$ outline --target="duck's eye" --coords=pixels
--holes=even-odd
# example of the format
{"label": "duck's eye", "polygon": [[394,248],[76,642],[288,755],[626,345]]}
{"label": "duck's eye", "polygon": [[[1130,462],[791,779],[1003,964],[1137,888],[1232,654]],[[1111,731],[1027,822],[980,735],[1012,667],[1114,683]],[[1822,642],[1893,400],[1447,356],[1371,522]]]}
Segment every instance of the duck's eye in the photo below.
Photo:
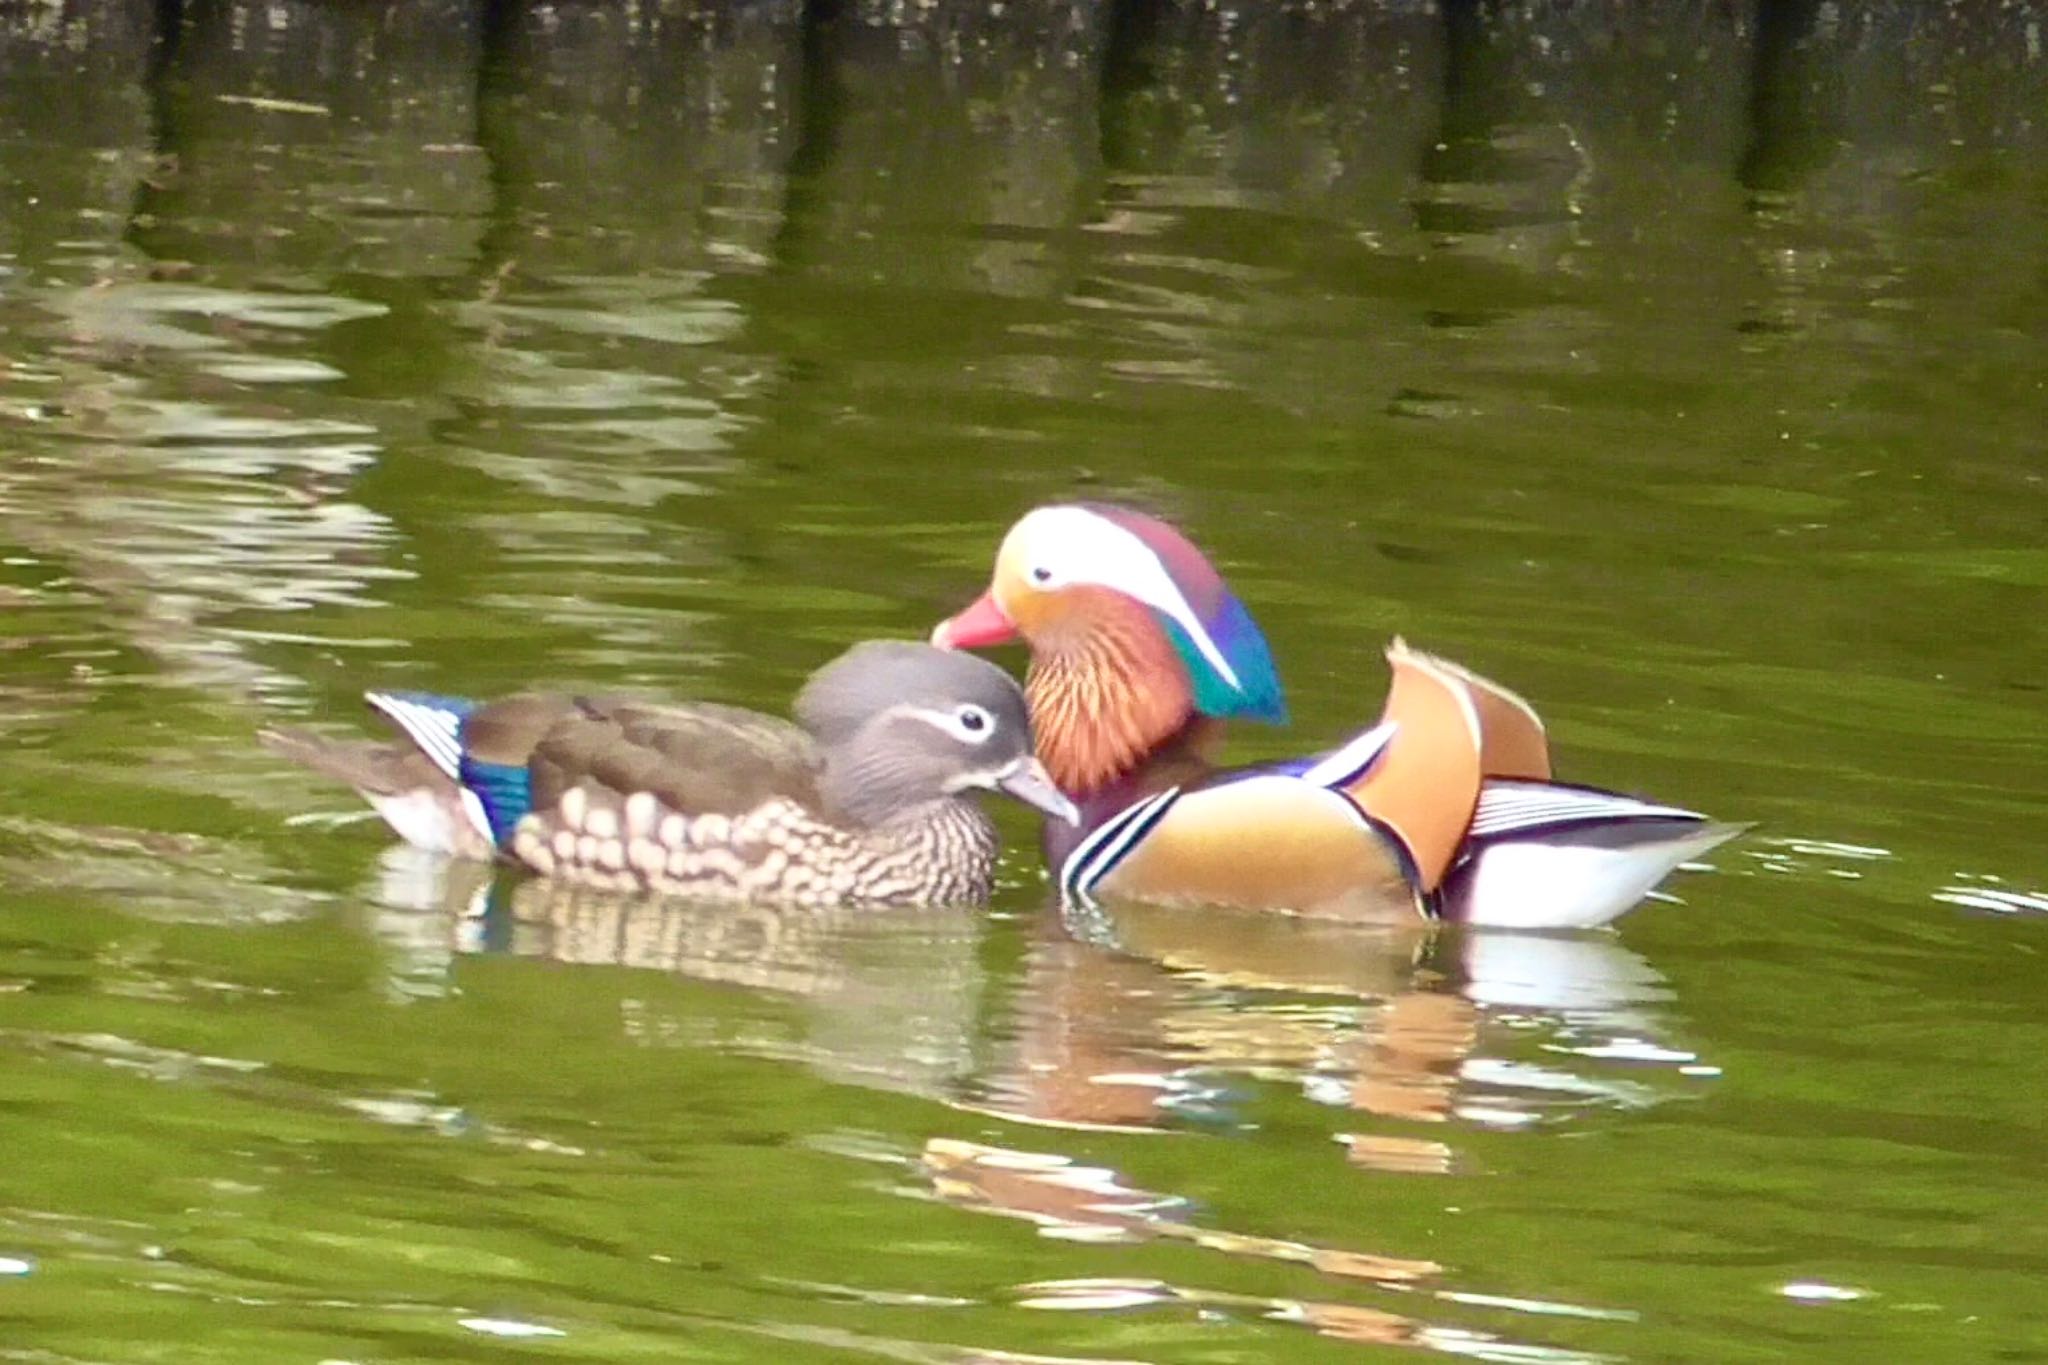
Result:
{"label": "duck's eye", "polygon": [[993,727],[993,719],[984,708],[974,705],[967,705],[960,708],[955,714],[956,722],[963,733],[972,738],[985,737]]}
{"label": "duck's eye", "polygon": [[1050,568],[1041,565],[1030,568],[1029,575],[1033,582],[1042,585],[1051,582],[1053,574]]}

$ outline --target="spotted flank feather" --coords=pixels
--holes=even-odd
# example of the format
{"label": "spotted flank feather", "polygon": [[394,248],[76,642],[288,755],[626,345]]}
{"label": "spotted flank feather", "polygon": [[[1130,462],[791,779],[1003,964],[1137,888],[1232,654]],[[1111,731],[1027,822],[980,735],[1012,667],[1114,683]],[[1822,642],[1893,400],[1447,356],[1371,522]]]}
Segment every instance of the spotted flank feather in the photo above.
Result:
{"label": "spotted flank feather", "polygon": [[714,902],[769,902],[817,908],[851,903],[903,905],[984,899],[998,850],[994,828],[977,806],[946,802],[922,818],[879,830],[851,831],[821,820],[791,800],[776,798],[739,814],[679,813],[645,790],[622,797],[600,787],[568,789],[554,806],[525,815],[511,834],[510,849],[519,860],[550,879],[611,891],[644,892]]}

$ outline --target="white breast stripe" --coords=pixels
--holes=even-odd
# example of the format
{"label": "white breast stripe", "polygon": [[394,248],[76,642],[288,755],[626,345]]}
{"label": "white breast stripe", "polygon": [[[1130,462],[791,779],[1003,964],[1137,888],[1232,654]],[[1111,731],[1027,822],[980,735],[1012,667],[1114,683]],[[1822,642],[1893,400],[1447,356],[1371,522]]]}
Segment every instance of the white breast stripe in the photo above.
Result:
{"label": "white breast stripe", "polygon": [[1470,829],[1471,837],[1482,838],[1533,830],[1568,823],[1656,818],[1705,822],[1707,817],[1695,811],[1649,803],[1617,793],[1540,783],[1491,781],[1484,784]]}
{"label": "white breast stripe", "polygon": [[1098,829],[1071,853],[1062,868],[1060,881],[1063,894],[1069,901],[1090,905],[1092,888],[1117,865],[1154,825],[1158,816],[1180,796],[1180,788],[1174,787],[1133,805]]}
{"label": "white breast stripe", "polygon": [[459,781],[461,753],[459,738],[460,717],[452,712],[430,707],[388,694],[373,692],[365,694],[367,703],[387,716],[450,778]]}
{"label": "white breast stripe", "polygon": [[1319,786],[1331,788],[1343,786],[1357,779],[1382,755],[1394,737],[1398,727],[1395,722],[1387,721],[1368,730],[1337,750],[1327,755],[1300,775],[1300,780]]}
{"label": "white breast stripe", "polygon": [[1100,846],[1075,878],[1075,888],[1084,900],[1089,899],[1095,886],[1115,869],[1140,841],[1149,834],[1180,794],[1178,787],[1167,791],[1141,804],[1130,820],[1123,822],[1113,839]]}
{"label": "white breast stripe", "polygon": [[1072,902],[1082,896],[1077,884],[1095,852],[1141,815],[1148,801],[1140,801],[1126,807],[1092,832],[1069,854],[1060,871],[1060,880],[1063,896]]}

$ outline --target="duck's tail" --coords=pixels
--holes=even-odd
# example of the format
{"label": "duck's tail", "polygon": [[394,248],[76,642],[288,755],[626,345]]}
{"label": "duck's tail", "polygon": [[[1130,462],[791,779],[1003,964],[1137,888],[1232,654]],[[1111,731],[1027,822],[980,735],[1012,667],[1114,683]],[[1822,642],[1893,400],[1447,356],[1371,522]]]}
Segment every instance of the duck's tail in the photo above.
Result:
{"label": "duck's tail", "polygon": [[334,740],[294,727],[268,727],[258,732],[258,740],[269,750],[355,789],[405,842],[430,851],[472,858],[493,857],[492,844],[478,829],[463,787],[422,750],[405,741]]}
{"label": "duck's tail", "polygon": [[258,731],[258,742],[271,751],[351,787],[367,796],[396,794],[438,781],[453,790],[454,782],[414,745],[399,741],[333,740],[296,727],[267,727]]}
{"label": "duck's tail", "polygon": [[404,839],[418,847],[487,859],[509,839],[513,828],[532,805],[530,764],[535,746],[552,725],[584,702],[565,696],[521,694],[483,705],[465,698],[422,692],[371,691],[364,701],[402,733],[403,741],[334,741],[288,727],[265,730],[261,737],[267,747],[356,788]]}
{"label": "duck's tail", "polygon": [[1715,821],[1702,814],[1597,789],[1533,782],[1490,782],[1484,787],[1465,850],[1441,887],[1437,907],[1443,918],[1496,927],[1533,930],[1594,928],[1611,922],[1644,898],[1670,873],[1752,828],[1750,824]]}
{"label": "duck's tail", "polygon": [[1410,648],[1397,638],[1386,652],[1392,679],[1380,724],[1311,770],[1316,779],[1348,796],[1367,817],[1396,838],[1409,857],[1415,888],[1447,918],[1518,928],[1583,928],[1608,923],[1636,903],[1673,870],[1743,832],[1749,826],[1716,822],[1697,812],[1554,782],[1542,720],[1522,697],[1456,664]]}

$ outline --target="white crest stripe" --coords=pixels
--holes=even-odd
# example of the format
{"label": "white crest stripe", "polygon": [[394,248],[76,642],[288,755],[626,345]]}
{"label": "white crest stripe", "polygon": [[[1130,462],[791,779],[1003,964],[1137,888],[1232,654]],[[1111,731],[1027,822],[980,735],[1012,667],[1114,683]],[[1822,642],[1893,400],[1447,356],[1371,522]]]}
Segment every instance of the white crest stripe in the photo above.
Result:
{"label": "white crest stripe", "polygon": [[1183,628],[1202,655],[1234,691],[1244,692],[1243,684],[1158,555],[1140,536],[1084,508],[1073,506],[1037,508],[1025,520],[1037,520],[1045,535],[1069,543],[1093,544],[1103,557],[1099,572],[1090,579],[1126,593],[1168,615]]}

